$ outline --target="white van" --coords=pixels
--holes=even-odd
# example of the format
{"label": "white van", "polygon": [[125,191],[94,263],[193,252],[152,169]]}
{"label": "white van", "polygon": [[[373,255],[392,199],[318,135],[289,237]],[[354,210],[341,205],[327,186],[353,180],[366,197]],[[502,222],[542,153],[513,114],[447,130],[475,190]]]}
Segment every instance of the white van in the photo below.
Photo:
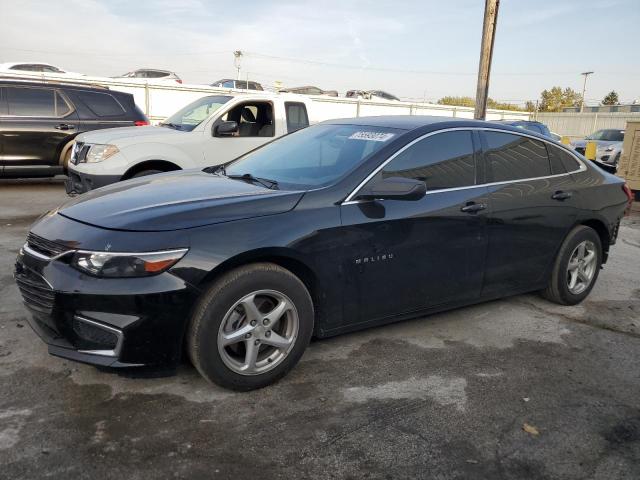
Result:
{"label": "white van", "polygon": [[257,93],[236,95],[217,94],[203,97],[186,106],[165,120],[158,126],[117,128],[83,133],[76,138],[68,168],[67,193],[81,193],[122,180],[161,172],[222,164],[232,160],[278,137],[308,126],[311,101],[307,97],[296,95]]}

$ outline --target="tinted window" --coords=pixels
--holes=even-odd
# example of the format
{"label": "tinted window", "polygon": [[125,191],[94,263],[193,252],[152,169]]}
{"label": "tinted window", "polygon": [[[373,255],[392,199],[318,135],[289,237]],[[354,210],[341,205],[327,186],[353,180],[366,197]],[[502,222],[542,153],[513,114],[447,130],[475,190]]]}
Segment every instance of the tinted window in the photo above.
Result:
{"label": "tinted window", "polygon": [[475,185],[475,171],[474,152],[471,131],[456,131],[437,134],[420,141],[405,150],[392,160],[382,171],[383,177],[405,177],[425,181],[428,190],[435,190]]}
{"label": "tinted window", "polygon": [[228,80],[223,83],[222,86],[226,88],[234,88],[235,84],[233,80]]}
{"label": "tinted window", "polygon": [[77,91],[76,94],[85,105],[97,116],[104,117],[121,115],[125,112],[123,108],[115,98],[108,94],[104,93]]}
{"label": "tinted window", "polygon": [[580,165],[574,157],[569,153],[560,148],[551,145],[547,145],[552,171],[555,174],[575,171],[579,169]]}
{"label": "tinted window", "polygon": [[497,182],[547,176],[551,174],[550,166],[545,144],[539,141],[513,134],[492,132],[484,132],[488,148],[487,158],[492,175],[492,181]]}
{"label": "tinted window", "polygon": [[147,78],[160,78],[168,76],[169,74],[165,72],[157,71],[147,71]]}
{"label": "tinted window", "polygon": [[5,115],[9,112],[7,112],[7,107],[5,90],[4,88],[0,88],[0,115]]}
{"label": "tinted window", "polygon": [[9,115],[26,116],[42,116],[51,117],[55,116],[55,107],[54,90],[50,89],[28,88],[7,87],[6,90],[8,105],[8,111]]}
{"label": "tinted window", "polygon": [[307,127],[309,124],[306,107],[303,103],[285,102],[285,106],[287,126],[287,132],[291,132]]}

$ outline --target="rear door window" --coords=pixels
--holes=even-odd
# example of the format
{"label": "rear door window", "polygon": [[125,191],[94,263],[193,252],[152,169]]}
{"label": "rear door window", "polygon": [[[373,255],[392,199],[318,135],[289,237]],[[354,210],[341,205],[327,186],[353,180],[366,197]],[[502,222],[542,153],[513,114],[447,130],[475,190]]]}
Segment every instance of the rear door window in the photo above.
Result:
{"label": "rear door window", "polygon": [[287,132],[290,133],[309,126],[309,122],[306,107],[304,103],[294,102],[285,102],[285,108],[287,127]]}
{"label": "rear door window", "polygon": [[383,168],[382,173],[383,178],[394,177],[404,177],[424,181],[428,191],[476,185],[476,173],[472,132],[468,131],[455,131],[436,134],[419,141],[400,153]]}
{"label": "rear door window", "polygon": [[569,153],[558,147],[550,145],[547,145],[552,170],[553,174],[579,171],[580,165],[576,159]]}
{"label": "rear door window", "polygon": [[487,131],[483,133],[487,147],[486,157],[490,175],[490,181],[499,182],[542,177],[551,175],[551,171],[548,154],[544,143],[540,141],[514,134]]}
{"label": "rear door window", "polygon": [[103,117],[108,117],[119,116],[125,113],[125,111],[119,102],[114,97],[109,94],[105,93],[82,91],[76,91],[75,93],[79,98],[96,116]]}
{"label": "rear door window", "polygon": [[5,92],[7,97],[8,109],[8,114],[16,116],[41,117],[55,117],[55,92],[53,89],[39,88],[6,87]]}

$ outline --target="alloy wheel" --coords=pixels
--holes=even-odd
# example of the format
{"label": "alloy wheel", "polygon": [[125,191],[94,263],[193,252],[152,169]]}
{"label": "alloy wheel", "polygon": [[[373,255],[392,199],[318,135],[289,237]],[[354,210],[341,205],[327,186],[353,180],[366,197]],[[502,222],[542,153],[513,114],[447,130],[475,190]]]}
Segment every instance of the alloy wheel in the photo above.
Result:
{"label": "alloy wheel", "polygon": [[295,344],[299,328],[299,318],[294,303],[283,293],[273,290],[261,290],[250,293],[239,300],[229,309],[220,325],[217,342],[219,353],[225,365],[236,373],[244,375],[256,375],[264,373],[274,368],[284,360]]}
{"label": "alloy wheel", "polygon": [[575,295],[578,295],[585,291],[592,283],[597,267],[597,253],[595,244],[589,240],[585,240],[577,245],[570,256],[567,268],[567,285],[570,292]]}

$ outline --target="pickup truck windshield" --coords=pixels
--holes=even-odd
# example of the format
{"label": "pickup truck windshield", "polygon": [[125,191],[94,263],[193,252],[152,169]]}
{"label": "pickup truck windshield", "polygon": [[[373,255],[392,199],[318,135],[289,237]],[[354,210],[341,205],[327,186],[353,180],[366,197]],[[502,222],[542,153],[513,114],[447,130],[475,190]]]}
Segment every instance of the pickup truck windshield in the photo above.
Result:
{"label": "pickup truck windshield", "polygon": [[321,124],[300,130],[281,138],[247,154],[226,167],[225,171],[227,175],[239,176],[249,174],[254,177],[268,179],[277,183],[281,189],[300,189],[316,188],[332,184],[381,148],[404,132],[403,130],[370,126]]}
{"label": "pickup truck windshield", "polygon": [[231,96],[207,96],[199,99],[186,106],[172,115],[159,125],[183,131],[191,131],[203,121],[231,99]]}

